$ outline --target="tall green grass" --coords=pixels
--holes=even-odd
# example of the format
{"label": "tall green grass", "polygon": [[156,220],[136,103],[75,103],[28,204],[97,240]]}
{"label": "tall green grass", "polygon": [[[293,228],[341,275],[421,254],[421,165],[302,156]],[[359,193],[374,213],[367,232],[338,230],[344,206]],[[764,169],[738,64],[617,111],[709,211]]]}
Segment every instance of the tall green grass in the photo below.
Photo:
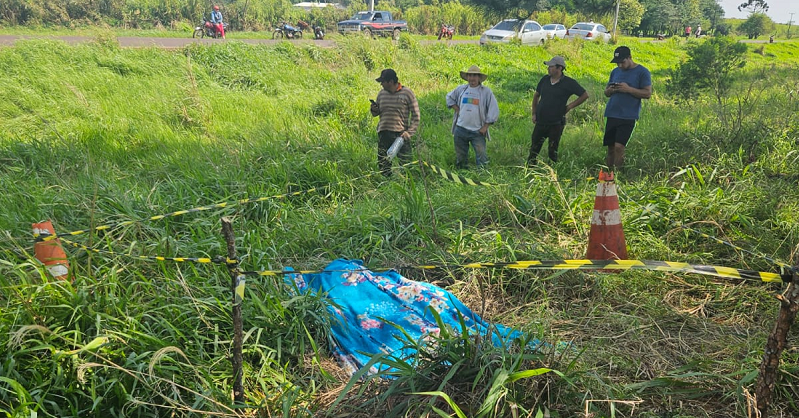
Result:
{"label": "tall green grass", "polygon": [[[10,416],[188,416],[233,416],[229,276],[223,266],[138,260],[128,256],[217,256],[226,254],[219,217],[232,217],[243,269],[319,268],[336,257],[361,258],[374,269],[437,262],[502,261],[583,257],[593,208],[596,174],[602,164],[603,94],[614,45],[553,42],[540,49],[511,45],[424,45],[405,35],[398,43],[344,37],[331,49],[285,43],[269,47],[234,42],[179,50],[119,49],[112,41],[75,46],[34,39],[0,51],[2,133],[0,137],[0,229],[0,377],[0,409]],[[580,416],[586,408],[598,416],[631,415],[645,416],[731,416],[744,415],[763,347],[778,307],[773,295],[781,286],[654,272],[596,273],[450,269],[426,272],[404,270],[404,274],[448,287],[479,313],[551,342],[571,342],[575,350],[529,362],[510,352],[484,347],[466,352],[468,341],[455,336],[442,356],[457,356],[485,373],[434,361],[391,382],[352,382],[336,407],[339,412],[364,417],[394,413],[507,416],[548,411],[553,416]],[[634,59],[652,70],[655,94],[645,105],[617,185],[630,256],[773,271],[771,259],[797,264],[797,98],[792,86],[799,43],[751,46],[727,103],[721,106],[705,96],[686,104],[665,87],[670,73],[685,57],[684,43],[631,44]],[[295,295],[278,277],[249,277],[244,306],[245,386],[250,416],[314,416],[324,414],[349,380],[329,357],[329,320],[322,295]],[[451,115],[443,96],[461,82],[458,71],[479,64],[499,101],[502,114],[489,143],[490,169],[459,172],[497,187],[471,187],[450,183],[412,165],[389,179],[368,175],[376,170],[376,120],[368,114],[368,100],[380,89],[374,79],[383,67],[397,68],[401,82],[417,93],[423,122],[414,144],[419,158],[452,171]],[[524,169],[531,130],[529,105],[546,60],[557,54],[567,57],[567,73],[587,88],[592,98],[571,114],[561,145],[562,162]],[[61,234],[214,203],[314,189],[318,192],[134,224],[67,238],[100,252],[68,248],[74,281],[53,281],[34,259],[29,224],[49,217]],[[787,351],[774,409],[786,415],[795,414],[797,352]],[[681,223],[751,251],[746,254],[679,227]],[[542,367],[560,372],[511,381],[508,376]],[[382,395],[387,404],[364,403]]]}

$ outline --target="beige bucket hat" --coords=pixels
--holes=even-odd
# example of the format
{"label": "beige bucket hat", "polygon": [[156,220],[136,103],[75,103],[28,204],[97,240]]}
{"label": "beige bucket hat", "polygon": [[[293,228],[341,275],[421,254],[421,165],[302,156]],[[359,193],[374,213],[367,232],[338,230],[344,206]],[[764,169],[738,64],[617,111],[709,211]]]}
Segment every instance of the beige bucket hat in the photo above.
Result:
{"label": "beige bucket hat", "polygon": [[461,71],[460,74],[461,78],[467,81],[468,81],[467,76],[467,75],[472,74],[478,74],[480,77],[480,82],[482,82],[486,80],[487,79],[487,75],[481,72],[480,68],[476,65],[472,65],[467,71]]}

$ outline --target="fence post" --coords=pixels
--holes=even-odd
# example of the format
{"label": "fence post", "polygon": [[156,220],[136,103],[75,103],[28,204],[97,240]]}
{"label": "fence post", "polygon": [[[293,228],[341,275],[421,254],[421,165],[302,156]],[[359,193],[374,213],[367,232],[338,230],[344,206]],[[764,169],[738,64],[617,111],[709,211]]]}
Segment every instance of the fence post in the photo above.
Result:
{"label": "fence post", "polygon": [[792,273],[792,280],[784,294],[775,295],[781,304],[776,324],[768,338],[760,368],[756,389],[756,406],[760,414],[760,418],[767,418],[772,396],[775,386],[781,355],[786,346],[788,333],[799,311],[799,275],[795,269]]}
{"label": "fence post", "polygon": [[242,342],[243,338],[241,301],[237,300],[236,289],[239,279],[239,273],[237,256],[235,244],[235,239],[231,222],[227,217],[221,218],[222,226],[222,233],[227,245],[228,259],[226,264],[229,270],[231,278],[232,312],[232,319],[234,331],[233,337],[232,364],[234,381],[233,384],[233,391],[234,403],[238,405],[243,406],[245,402],[244,391],[242,381],[243,374],[242,367],[243,362],[242,355]]}

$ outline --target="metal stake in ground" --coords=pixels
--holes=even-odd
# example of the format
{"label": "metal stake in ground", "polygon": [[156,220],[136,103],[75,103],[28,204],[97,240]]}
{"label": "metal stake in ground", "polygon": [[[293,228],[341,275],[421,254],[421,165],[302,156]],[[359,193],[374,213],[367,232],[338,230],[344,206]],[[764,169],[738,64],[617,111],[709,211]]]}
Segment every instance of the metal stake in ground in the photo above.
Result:
{"label": "metal stake in ground", "polygon": [[756,405],[761,418],[768,418],[768,409],[771,403],[772,394],[776,384],[776,379],[781,355],[787,344],[787,335],[799,311],[799,275],[795,270],[792,274],[792,280],[784,294],[778,294],[777,298],[781,304],[778,318],[773,331],[769,336],[764,351],[763,360],[760,366],[756,390]]}
{"label": "metal stake in ground", "polygon": [[228,261],[227,265],[231,276],[232,306],[232,318],[234,331],[233,340],[232,366],[234,379],[233,386],[233,395],[235,404],[239,406],[243,406],[245,402],[244,391],[242,381],[242,366],[243,362],[242,355],[243,334],[242,329],[242,318],[241,301],[237,299],[236,290],[239,273],[235,243],[235,239],[231,222],[228,218],[221,218],[223,236],[227,244],[228,257]]}

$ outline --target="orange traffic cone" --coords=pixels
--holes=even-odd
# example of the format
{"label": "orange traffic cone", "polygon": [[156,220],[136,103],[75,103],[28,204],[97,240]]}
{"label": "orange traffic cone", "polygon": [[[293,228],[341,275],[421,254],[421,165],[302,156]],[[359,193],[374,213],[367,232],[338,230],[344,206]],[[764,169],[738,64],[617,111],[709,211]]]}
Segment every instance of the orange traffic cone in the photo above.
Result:
{"label": "orange traffic cone", "polygon": [[618,198],[615,186],[613,173],[606,173],[601,170],[599,174],[599,182],[597,190],[589,237],[588,249],[586,258],[593,260],[627,259],[626,241],[623,232]]}
{"label": "orange traffic cone", "polygon": [[64,279],[68,276],[69,266],[66,254],[58,238],[48,240],[44,240],[48,237],[55,235],[54,228],[50,220],[32,224],[34,239],[35,237],[34,252],[35,256],[39,261],[43,263],[52,276],[57,279]]}

